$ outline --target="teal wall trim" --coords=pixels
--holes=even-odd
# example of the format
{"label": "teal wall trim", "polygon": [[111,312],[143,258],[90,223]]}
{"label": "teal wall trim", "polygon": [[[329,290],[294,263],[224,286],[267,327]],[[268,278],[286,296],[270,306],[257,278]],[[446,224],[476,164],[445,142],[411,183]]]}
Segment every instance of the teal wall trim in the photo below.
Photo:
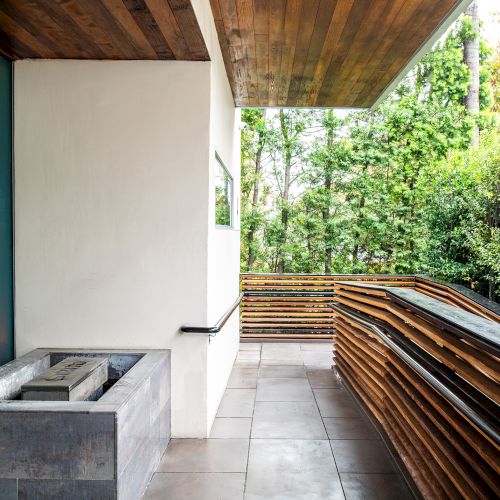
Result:
{"label": "teal wall trim", "polygon": [[13,220],[12,197],[12,63],[0,57],[0,365],[10,361],[14,356],[13,293]]}

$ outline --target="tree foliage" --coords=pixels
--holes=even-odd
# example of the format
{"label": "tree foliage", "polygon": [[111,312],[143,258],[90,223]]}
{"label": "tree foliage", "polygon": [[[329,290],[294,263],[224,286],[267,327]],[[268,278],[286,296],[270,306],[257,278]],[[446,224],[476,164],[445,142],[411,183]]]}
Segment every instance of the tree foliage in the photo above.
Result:
{"label": "tree foliage", "polygon": [[[480,117],[471,115],[464,106],[471,74],[464,60],[464,43],[471,34],[467,19],[461,21],[421,62],[380,107],[373,111],[357,111],[341,116],[330,110],[243,110],[242,153],[242,271],[266,272],[345,273],[429,273],[441,278],[468,285],[492,297],[500,292],[499,177],[499,144],[496,117],[498,89],[498,61],[485,44],[481,43]],[[469,147],[474,124],[479,124],[481,141],[478,148]]]}

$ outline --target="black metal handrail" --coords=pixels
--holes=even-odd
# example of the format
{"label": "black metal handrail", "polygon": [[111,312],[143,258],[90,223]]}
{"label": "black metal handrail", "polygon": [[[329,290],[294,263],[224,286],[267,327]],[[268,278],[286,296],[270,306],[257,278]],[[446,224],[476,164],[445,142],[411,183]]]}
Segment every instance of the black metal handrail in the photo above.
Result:
{"label": "black metal handrail", "polygon": [[181,326],[180,330],[184,333],[196,333],[207,334],[212,336],[219,332],[224,326],[227,321],[240,304],[244,294],[242,292],[236,300],[214,326],[207,327],[193,326]]}
{"label": "black metal handrail", "polygon": [[[498,432],[498,418],[489,411],[488,404],[473,401],[473,397],[468,397],[465,392],[460,395],[449,387],[450,377],[448,373],[446,377],[440,377],[438,373],[430,371],[429,366],[433,363],[426,363],[427,366],[410,353],[415,347],[411,350],[406,349],[402,344],[403,336],[396,335],[392,328],[381,325],[379,321],[353,310],[349,307],[339,303],[334,302],[329,304],[333,310],[367,327],[376,335],[404,362],[416,372],[453,406],[457,408],[481,429],[484,433],[492,438],[496,443],[500,443],[500,436]],[[388,330],[392,330],[389,337]],[[450,384],[456,388],[457,384]],[[466,399],[471,400],[469,404]]]}

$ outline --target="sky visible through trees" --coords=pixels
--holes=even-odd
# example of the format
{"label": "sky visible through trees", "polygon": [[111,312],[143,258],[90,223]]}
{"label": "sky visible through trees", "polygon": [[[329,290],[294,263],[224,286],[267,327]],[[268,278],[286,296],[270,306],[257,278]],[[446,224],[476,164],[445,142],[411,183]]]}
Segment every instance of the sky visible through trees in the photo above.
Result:
{"label": "sky visible through trees", "polygon": [[[246,109],[242,111],[242,177],[241,272],[356,273],[426,273],[445,280],[466,285],[493,299],[500,297],[500,141],[499,136],[500,52],[479,40],[479,112],[466,107],[471,81],[471,70],[463,57],[477,33],[471,18],[464,16],[396,89],[387,101],[374,111],[355,111],[340,114],[327,109]],[[479,131],[478,145],[474,142],[475,130]]]}

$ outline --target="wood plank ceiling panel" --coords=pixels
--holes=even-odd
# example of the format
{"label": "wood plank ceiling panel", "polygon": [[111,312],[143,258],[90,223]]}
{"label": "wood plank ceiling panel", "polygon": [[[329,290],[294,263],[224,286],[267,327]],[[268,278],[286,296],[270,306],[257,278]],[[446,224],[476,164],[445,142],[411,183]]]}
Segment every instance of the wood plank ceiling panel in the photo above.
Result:
{"label": "wood plank ceiling panel", "polygon": [[99,59],[134,60],[147,59],[208,61],[209,55],[190,0],[0,0],[0,54],[12,60],[28,58]]}
{"label": "wood plank ceiling panel", "polygon": [[367,107],[371,106],[451,13],[462,2],[455,0],[210,0],[226,68],[237,106]]}

